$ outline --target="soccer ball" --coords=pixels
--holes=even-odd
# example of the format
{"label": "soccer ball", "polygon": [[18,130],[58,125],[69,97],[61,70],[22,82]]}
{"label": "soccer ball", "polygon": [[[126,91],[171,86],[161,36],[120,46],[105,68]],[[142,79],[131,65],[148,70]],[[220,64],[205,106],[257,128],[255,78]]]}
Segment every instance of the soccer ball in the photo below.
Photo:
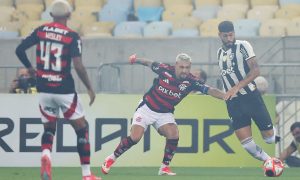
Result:
{"label": "soccer ball", "polygon": [[273,157],[274,158],[270,158],[265,161],[263,165],[263,168],[265,176],[272,177],[277,177],[281,175],[283,173],[284,167],[283,163],[278,159]]}

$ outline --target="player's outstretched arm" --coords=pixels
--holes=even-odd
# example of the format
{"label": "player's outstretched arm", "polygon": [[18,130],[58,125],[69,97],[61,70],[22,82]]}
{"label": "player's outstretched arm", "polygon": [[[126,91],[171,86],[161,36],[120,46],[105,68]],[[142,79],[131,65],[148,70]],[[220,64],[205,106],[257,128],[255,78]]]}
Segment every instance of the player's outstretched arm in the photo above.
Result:
{"label": "player's outstretched arm", "polygon": [[289,146],[284,150],[280,153],[279,159],[282,161],[283,161],[289,156],[297,150],[298,149],[296,149],[292,146],[291,145]]}
{"label": "player's outstretched arm", "polygon": [[130,56],[129,59],[130,64],[140,64],[146,66],[151,67],[151,66],[153,62],[154,61],[147,59],[143,58],[139,58],[135,55],[137,54],[134,54]]}
{"label": "player's outstretched arm", "polygon": [[220,90],[216,88],[210,87],[207,93],[209,95],[216,98],[224,100],[225,94],[225,93]]}
{"label": "player's outstretched arm", "polygon": [[96,96],[92,87],[85,68],[82,63],[81,57],[74,57],[73,59],[74,67],[79,77],[87,89],[88,90],[88,94],[90,98],[90,102],[89,105],[92,105],[94,101]]}

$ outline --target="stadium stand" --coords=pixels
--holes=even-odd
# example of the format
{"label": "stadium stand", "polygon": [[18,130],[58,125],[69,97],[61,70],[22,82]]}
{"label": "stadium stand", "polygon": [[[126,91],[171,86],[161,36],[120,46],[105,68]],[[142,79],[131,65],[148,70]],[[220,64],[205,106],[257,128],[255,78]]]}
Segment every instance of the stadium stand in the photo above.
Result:
{"label": "stadium stand", "polygon": [[45,21],[28,21],[20,30],[20,35],[23,37],[28,36],[34,29],[43,24],[47,22]]}
{"label": "stadium stand", "polygon": [[221,0],[195,0],[194,2],[196,9],[200,9],[198,8],[209,5],[210,7],[210,5],[217,6],[221,6]]}
{"label": "stadium stand", "polygon": [[119,37],[142,37],[143,35],[143,30],[146,25],[146,23],[144,22],[133,21],[131,22],[122,22],[116,25],[116,26],[114,30],[114,36]]}
{"label": "stadium stand", "polygon": [[84,37],[108,37],[112,36],[112,31],[115,26],[115,23],[113,22],[95,22],[87,26],[83,26],[82,30],[81,28],[81,32],[83,36]]}
{"label": "stadium stand", "polygon": [[244,19],[246,16],[246,12],[248,7],[245,5],[226,5],[228,6],[224,6],[218,11],[217,18],[225,20],[231,20]]}
{"label": "stadium stand", "polygon": [[250,3],[252,8],[256,6],[267,5],[278,5],[278,1],[276,0],[250,0]]}
{"label": "stadium stand", "polygon": [[154,0],[148,1],[150,0],[134,0],[134,9],[136,10],[140,7],[163,7],[162,0]]}
{"label": "stadium stand", "polygon": [[162,16],[162,20],[165,21],[172,21],[172,22],[182,18],[185,17],[191,16],[193,10],[193,6],[191,5],[174,5],[164,11]]}
{"label": "stadium stand", "polygon": [[15,8],[13,7],[0,6],[0,15],[1,17],[0,22],[8,22],[12,20],[12,16],[15,10]]}
{"label": "stadium stand", "polygon": [[170,22],[163,21],[160,21],[156,22],[152,22],[148,24],[145,26],[143,31],[144,37],[160,37],[158,38],[166,37],[170,36],[172,32],[172,23]]}
{"label": "stadium stand", "polygon": [[104,3],[103,0],[74,0],[74,5],[76,10],[81,7],[89,6],[90,7],[95,7],[99,9],[101,8],[99,7],[102,7]]}
{"label": "stadium stand", "polygon": [[163,11],[164,10],[162,6],[160,7],[138,7],[137,12],[137,16],[139,21],[150,22],[155,21],[159,21],[161,20],[161,16]]}
{"label": "stadium stand", "polygon": [[284,19],[271,19],[264,22],[262,22],[259,32],[259,33],[261,37],[281,37],[286,35],[286,27],[288,23],[288,20]]}
{"label": "stadium stand", "polygon": [[217,12],[222,8],[218,5],[204,5],[206,6],[202,6],[196,9],[192,12],[192,16],[195,17],[196,17],[204,21],[209,20],[207,19],[212,19],[217,17]]}
{"label": "stadium stand", "polygon": [[284,5],[286,6],[282,6],[277,12],[276,10],[275,17],[276,18],[290,19],[300,16],[300,7],[295,5]]}
{"label": "stadium stand", "polygon": [[86,24],[88,25],[92,23],[97,21],[97,15],[96,17],[97,11],[99,11],[98,7],[88,6],[84,6],[86,7],[81,7],[76,9],[76,10],[72,12],[71,19],[71,20],[76,21],[77,21],[82,24]]}
{"label": "stadium stand", "polygon": [[185,17],[176,21],[173,22],[173,30],[182,29],[193,29],[198,27],[202,22],[202,21],[197,18],[193,17],[188,16],[190,17]]}
{"label": "stadium stand", "polygon": [[166,10],[168,10],[168,9],[173,7],[174,5],[177,6],[193,6],[193,1],[191,0],[163,0],[163,4]]}
{"label": "stadium stand", "polygon": [[14,3],[14,1],[12,0],[0,0],[0,7],[3,6],[7,6],[5,7],[9,6],[7,7],[12,7]]}
{"label": "stadium stand", "polygon": [[222,0],[222,5],[224,6],[225,5],[234,4],[238,4],[247,5],[249,8],[249,0]]}
{"label": "stadium stand", "polygon": [[300,4],[300,0],[279,0],[279,5],[282,6],[290,4]]}
{"label": "stadium stand", "polygon": [[195,37],[199,36],[199,32],[198,29],[194,28],[189,28],[191,29],[179,29],[173,30],[172,35],[174,37]]}
{"label": "stadium stand", "polygon": [[300,36],[300,17],[296,17],[298,18],[293,18],[292,20],[288,22],[287,29],[286,29],[287,31],[287,35],[290,36]]}
{"label": "stadium stand", "polygon": [[276,5],[264,5],[260,6],[256,6],[248,11],[247,14],[247,18],[250,19],[254,19],[258,20],[262,22],[271,19],[275,18],[274,17],[275,12],[278,10],[278,6]]}
{"label": "stadium stand", "polygon": [[98,20],[101,21],[112,21],[116,23],[117,24],[119,23],[127,20],[127,17],[130,11],[125,8],[120,8],[118,4],[116,7],[113,3],[112,5],[105,4],[101,10],[101,11],[98,12]]}
{"label": "stadium stand", "polygon": [[234,21],[235,31],[235,33],[237,37],[256,37],[260,34],[258,34],[260,25],[260,21],[259,20],[251,19],[241,19]]}
{"label": "stadium stand", "polygon": [[[51,4],[54,0],[44,0],[45,8],[45,9],[49,8]],[[73,1],[75,0],[67,0],[74,10],[74,4]]]}
{"label": "stadium stand", "polygon": [[199,26],[199,30],[202,37],[218,37],[218,24],[223,20],[219,19],[212,19],[208,20],[204,22]]}

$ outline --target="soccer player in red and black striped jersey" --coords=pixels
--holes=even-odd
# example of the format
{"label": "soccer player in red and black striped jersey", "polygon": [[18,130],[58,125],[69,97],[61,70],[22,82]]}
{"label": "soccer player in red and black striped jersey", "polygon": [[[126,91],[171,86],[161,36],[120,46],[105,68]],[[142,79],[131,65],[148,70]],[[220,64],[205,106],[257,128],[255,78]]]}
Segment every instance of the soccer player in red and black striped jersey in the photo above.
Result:
{"label": "soccer player in red and black striped jersey", "polygon": [[155,80],[149,91],[145,94],[136,111],[133,118],[130,136],[123,139],[112,154],[106,158],[104,163],[102,166],[102,173],[107,174],[115,160],[140,140],[149,125],[153,125],[156,130],[162,135],[166,137],[166,142],[162,164],[157,175],[176,175],[176,173],[172,172],[169,166],[169,164],[175,153],[179,139],[179,134],[176,122],[173,114],[175,106],[192,91],[199,91],[204,94],[208,94],[222,100],[225,94],[219,90],[206,85],[190,73],[191,65],[191,58],[189,55],[182,53],[177,56],[175,66],[169,66],[171,65],[151,61],[146,59],[138,58],[133,54],[129,59],[131,64],[135,64],[135,63],[150,67],[158,76]]}
{"label": "soccer player in red and black striped jersey", "polygon": [[[73,62],[74,67],[78,75],[87,89],[90,100],[90,105],[94,102],[95,94],[90,83],[85,67],[83,66],[81,57],[82,51],[82,45],[79,35],[71,29],[67,27],[67,21],[71,13],[71,7],[67,1],[61,0],[57,0],[52,3],[50,14],[53,18],[53,22],[45,24],[37,28],[27,37],[23,40],[16,50],[17,56],[24,65],[31,73],[36,75],[37,85],[37,90],[39,93],[39,107],[41,114],[41,118],[44,125],[44,132],[42,138],[41,179],[44,180],[52,180],[51,167],[51,159],[50,155],[52,149],[53,139],[56,129],[56,122],[59,116],[59,109],[63,112],[64,118],[70,121],[77,135],[77,148],[80,158],[83,180],[101,180],[101,178],[94,176],[90,170],[90,153],[89,132],[88,123],[85,118],[82,106],[75,90],[74,81],[71,74],[71,63]],[[25,51],[36,44],[36,66],[37,70],[35,71],[28,58]]]}

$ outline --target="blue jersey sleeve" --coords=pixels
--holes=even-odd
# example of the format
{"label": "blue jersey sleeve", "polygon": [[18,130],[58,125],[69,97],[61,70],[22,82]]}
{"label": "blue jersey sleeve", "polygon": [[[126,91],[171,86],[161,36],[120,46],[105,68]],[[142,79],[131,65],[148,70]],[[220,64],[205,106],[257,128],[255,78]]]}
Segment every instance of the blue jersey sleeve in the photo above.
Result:
{"label": "blue jersey sleeve", "polygon": [[192,89],[195,91],[199,91],[204,94],[208,94],[208,91],[210,87],[204,84],[200,81],[194,81],[192,85]]}

